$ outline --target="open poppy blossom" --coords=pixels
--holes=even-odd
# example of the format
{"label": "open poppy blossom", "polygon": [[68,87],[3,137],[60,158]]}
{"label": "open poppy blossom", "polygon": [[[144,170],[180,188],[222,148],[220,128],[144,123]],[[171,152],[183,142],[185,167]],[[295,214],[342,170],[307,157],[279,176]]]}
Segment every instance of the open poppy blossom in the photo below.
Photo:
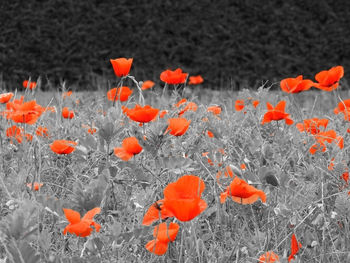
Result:
{"label": "open poppy blossom", "polygon": [[37,83],[33,81],[29,82],[28,80],[24,80],[23,83],[23,87],[26,88],[30,88],[28,89],[32,90],[36,87]]}
{"label": "open poppy blossom", "polygon": [[13,96],[14,94],[10,92],[11,93],[6,93],[0,94],[0,103],[4,104],[10,101],[10,100]]}
{"label": "open poppy blossom", "polygon": [[165,209],[174,215],[178,220],[183,221],[190,221],[204,211],[207,207],[207,203],[201,199],[201,195],[205,188],[203,180],[196,176],[192,175],[184,175],[175,182],[169,184],[165,187],[164,192],[164,200],[163,205]]}
{"label": "open poppy blossom", "polygon": [[181,105],[187,102],[187,99],[186,98],[182,98],[181,100],[177,102],[174,106],[176,107],[180,107]]}
{"label": "open poppy blossom", "polygon": [[155,239],[148,242],[145,246],[148,251],[157,255],[161,255],[165,254],[168,248],[168,244],[176,239],[177,234],[179,230],[179,225],[176,223],[171,222],[168,228],[166,223],[165,222],[158,225],[154,227],[153,235]]}
{"label": "open poppy blossom", "polygon": [[123,87],[115,88],[112,89],[107,92],[107,96],[108,100],[112,101],[116,101],[119,100],[122,102],[127,101],[129,97],[133,92],[134,91],[129,88],[130,87],[124,86]]}
{"label": "open poppy blossom", "polygon": [[141,89],[144,90],[146,90],[152,88],[155,84],[156,83],[150,80],[147,80],[143,82],[142,85]]}
{"label": "open poppy blossom", "polygon": [[231,183],[229,187],[227,187],[226,191],[220,194],[220,202],[223,203],[225,202],[227,197],[231,196],[233,201],[242,204],[251,204],[255,202],[260,198],[265,204],[266,200],[266,196],[264,192],[250,185],[245,181],[236,176]]}
{"label": "open poppy blossom", "polygon": [[[6,130],[6,136],[10,138],[15,138],[16,139],[18,143],[22,143],[23,138],[22,129],[18,127],[15,125],[12,126]],[[12,143],[12,139],[11,140]]]}
{"label": "open poppy blossom", "polygon": [[68,92],[64,92],[62,95],[63,99],[64,99],[71,96],[73,92],[71,91],[66,91]]}
{"label": "open poppy blossom", "polygon": [[313,85],[314,87],[314,82],[305,78],[304,80],[302,75],[297,76],[299,77],[293,78],[289,78],[283,79],[280,83],[281,90],[288,93],[298,93],[300,92],[309,90]]}
{"label": "open poppy blossom", "polygon": [[124,58],[118,58],[116,59],[110,59],[110,61],[112,65],[116,76],[121,77],[127,76],[128,75],[132,65],[133,59],[133,58],[128,59]]}
{"label": "open poppy blossom", "polygon": [[158,116],[159,109],[153,108],[149,105],[144,105],[146,106],[142,107],[139,105],[137,103],[133,109],[124,108],[123,111],[131,120],[142,123],[146,123],[151,121],[156,118],[157,114]]}
{"label": "open poppy blossom", "polygon": [[27,183],[27,187],[30,189],[34,188],[33,189],[33,191],[38,191],[43,185],[43,183],[34,182],[34,186],[32,187],[32,183]]}
{"label": "open poppy blossom", "polygon": [[327,91],[331,91],[337,88],[339,84],[339,80],[344,76],[344,68],[341,66],[338,66],[334,67],[330,68],[332,69],[322,71],[315,75],[315,78],[318,83],[315,83],[315,87],[322,90]]}
{"label": "open poppy blossom", "polygon": [[169,125],[166,131],[165,132],[166,134],[169,130],[170,132],[170,134],[174,136],[180,136],[184,135],[189,127],[191,120],[187,120],[186,118],[169,118],[168,121]]}
{"label": "open poppy blossom", "polygon": [[342,136],[337,136],[336,132],[333,130],[329,130],[327,131],[323,131],[318,133],[314,135],[314,137],[316,140],[316,144],[312,145],[309,151],[311,154],[315,154],[319,149],[321,152],[325,152],[326,150],[326,142],[331,143],[334,141],[339,148],[342,149],[343,149],[344,145],[344,140]]}
{"label": "open poppy blossom", "polygon": [[177,114],[180,116],[182,116],[185,112],[190,111],[194,111],[194,112],[196,111],[198,107],[196,103],[192,102],[188,102],[186,106]]}
{"label": "open poppy blossom", "polygon": [[274,120],[277,121],[282,120],[284,119],[287,125],[291,125],[293,124],[293,120],[290,118],[289,114],[285,113],[285,111],[286,101],[283,101],[283,100],[279,102],[278,103],[275,108],[268,102],[267,103],[267,107],[268,111],[266,112],[264,116],[261,124],[264,125],[262,124],[268,123]]}
{"label": "open poppy blossom", "polygon": [[297,123],[296,126],[300,132],[304,132],[304,131],[313,135],[314,135],[320,132],[320,126],[323,126],[325,130],[326,129],[328,124],[328,119],[323,119],[314,118],[310,119],[306,119],[302,122],[304,123]]}
{"label": "open poppy blossom", "polygon": [[159,118],[163,118],[168,112],[167,110],[162,110],[159,114]]}
{"label": "open poppy blossom", "polygon": [[293,232],[291,240],[291,254],[288,258],[288,262],[289,262],[293,259],[295,259],[294,255],[295,256],[298,252],[300,247],[301,248],[302,247],[301,243],[297,241],[295,234]]}
{"label": "open poppy blossom", "polygon": [[42,137],[46,136],[47,137],[49,136],[48,132],[48,128],[40,126],[38,127],[37,128],[35,133],[37,133],[35,134]]}
{"label": "open poppy blossom", "polygon": [[201,75],[196,75],[198,76],[190,76],[189,79],[189,83],[187,84],[192,85],[198,85],[204,82],[204,80]]}
{"label": "open poppy blossom", "polygon": [[160,75],[160,79],[164,82],[168,84],[181,84],[185,82],[187,77],[188,73],[184,73],[183,74],[182,69],[179,68],[173,71],[168,69],[168,70],[163,71]]}
{"label": "open poppy blossom", "polygon": [[211,106],[207,108],[207,111],[213,113],[215,115],[220,115],[220,114],[222,110],[222,108],[220,106],[216,105],[212,106]]}
{"label": "open poppy blossom", "polygon": [[349,99],[342,101],[338,103],[338,106],[334,109],[334,113],[336,114],[343,113],[344,115],[344,120],[350,121],[350,99]]}
{"label": "open poppy blossom", "polygon": [[37,104],[35,100],[23,103],[23,99],[22,101],[15,100],[17,101],[8,102],[6,105],[7,111],[5,111],[6,116],[7,114],[7,119],[12,119],[14,122],[19,123],[25,123],[30,125],[34,124],[41,115],[46,109]]}
{"label": "open poppy blossom", "polygon": [[236,111],[240,111],[244,109],[244,101],[242,100],[236,100],[235,103],[235,107]]}
{"label": "open poppy blossom", "polygon": [[135,155],[140,153],[141,152],[143,148],[140,146],[136,137],[127,137],[129,138],[125,138],[122,143],[122,147],[116,148],[114,148],[114,151],[115,155],[124,161],[128,161],[130,159]]}
{"label": "open poppy blossom", "polygon": [[262,254],[259,258],[259,263],[268,263],[279,262],[279,256],[275,253],[272,251],[267,251],[266,253]]}
{"label": "open poppy blossom", "polygon": [[152,223],[161,219],[164,219],[175,216],[172,213],[166,209],[163,204],[164,200],[163,199],[158,201],[157,201],[151,205],[145,214],[143,218],[142,225],[151,225]]}
{"label": "open poppy blossom", "polygon": [[74,148],[77,144],[77,142],[66,140],[55,140],[50,146],[51,150],[54,152],[58,154],[69,154],[71,153],[76,149]]}
{"label": "open poppy blossom", "polygon": [[74,116],[74,111],[71,110],[71,111],[67,108],[69,107],[64,107],[62,110],[62,117],[66,119],[72,119]]}
{"label": "open poppy blossom", "polygon": [[77,236],[82,237],[86,237],[90,235],[93,230],[92,226],[94,227],[97,232],[99,232],[101,227],[101,225],[93,221],[93,217],[101,212],[101,209],[98,207],[96,207],[87,212],[83,217],[84,218],[80,218],[80,216],[79,212],[69,209],[63,208],[64,213],[69,223],[65,228],[63,231],[64,236],[68,232]]}

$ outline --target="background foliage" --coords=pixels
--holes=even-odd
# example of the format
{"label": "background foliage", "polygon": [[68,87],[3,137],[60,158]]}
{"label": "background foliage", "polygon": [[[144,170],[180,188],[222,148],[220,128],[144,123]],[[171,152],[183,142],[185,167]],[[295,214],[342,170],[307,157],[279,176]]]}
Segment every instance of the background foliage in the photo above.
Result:
{"label": "background foliage", "polygon": [[192,74],[203,74],[206,86],[218,88],[229,87],[235,89],[247,84],[254,87],[267,79],[272,82],[288,76],[294,77],[302,72],[311,78],[321,69],[325,69],[338,64],[350,69],[350,60],[345,60],[350,54],[350,16],[350,1],[338,1],[335,6],[330,0],[288,1],[279,0],[261,1],[246,0],[196,1],[192,0],[182,1],[163,0],[159,1],[126,0],[84,1],[54,0],[44,1],[2,0],[0,4],[0,71],[4,80],[10,88],[18,88],[23,80],[29,77],[36,79],[39,75],[43,76],[44,86],[47,78],[57,83],[62,78],[71,83],[79,83],[82,88],[92,88],[91,77],[101,75],[113,79],[113,71],[109,62],[109,58],[126,57],[135,57],[132,73],[140,78],[158,80],[160,72],[166,69],[180,67]]}

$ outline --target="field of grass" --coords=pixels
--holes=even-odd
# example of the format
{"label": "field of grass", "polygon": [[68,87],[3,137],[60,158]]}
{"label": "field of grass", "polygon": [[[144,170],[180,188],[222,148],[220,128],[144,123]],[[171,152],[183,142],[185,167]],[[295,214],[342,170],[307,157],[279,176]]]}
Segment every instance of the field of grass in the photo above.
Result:
{"label": "field of grass", "polygon": [[[41,92],[39,87],[14,94],[10,102],[1,104],[0,129],[0,262],[28,263],[43,262],[305,262],[350,262],[350,217],[348,171],[350,165],[349,132],[349,106],[341,103],[350,98],[350,91],[344,91],[339,87],[329,92],[313,88],[296,94],[275,91],[263,86],[256,90],[243,90],[239,92],[203,90],[200,86],[170,85],[143,90],[133,76],[125,74],[119,80],[118,86],[128,86],[133,93],[124,100],[120,94],[110,99],[106,89],[99,87],[99,91],[65,93],[70,87],[62,87],[56,92]],[[135,104],[150,105],[154,110],[134,110]],[[263,259],[262,255],[273,251],[279,259]],[[268,109],[267,104],[282,105],[285,100],[285,109]],[[328,119],[321,124],[316,120],[308,124],[304,121],[311,118]],[[340,108],[339,103],[346,108],[335,115],[334,108]],[[69,140],[67,146],[55,140]],[[132,136],[137,142],[124,142]]]}

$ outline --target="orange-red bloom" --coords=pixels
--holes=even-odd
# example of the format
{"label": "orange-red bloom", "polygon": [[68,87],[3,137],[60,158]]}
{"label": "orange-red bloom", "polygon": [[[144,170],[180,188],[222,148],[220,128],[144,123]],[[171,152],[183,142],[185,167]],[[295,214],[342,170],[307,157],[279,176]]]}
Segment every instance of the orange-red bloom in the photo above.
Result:
{"label": "orange-red bloom", "polygon": [[44,137],[44,136],[48,137],[49,136],[48,132],[48,128],[40,126],[36,129],[36,135]]}
{"label": "orange-red bloom", "polygon": [[159,113],[159,118],[163,118],[168,112],[167,110],[164,110]]}
{"label": "orange-red bloom", "polygon": [[159,109],[153,108],[149,105],[144,105],[146,106],[142,107],[139,105],[137,103],[133,109],[123,108],[123,112],[131,119],[134,121],[142,123],[146,123],[151,121],[156,118],[157,114],[158,116]]}
{"label": "orange-red bloom", "polygon": [[160,76],[160,79],[164,82],[168,84],[181,84],[185,82],[187,77],[188,73],[184,73],[183,74],[182,69],[179,68],[173,71],[169,69],[162,72]]}
{"label": "orange-red bloom", "polygon": [[155,84],[156,83],[150,80],[145,80],[147,81],[144,81],[141,88],[142,90],[146,90],[152,88]]}
{"label": "orange-red bloom", "polygon": [[9,101],[13,96],[14,94],[10,92],[11,93],[6,93],[0,94],[0,103],[4,104],[5,103],[9,102]]}
{"label": "orange-red bloom", "polygon": [[186,106],[185,105],[184,109],[181,110],[178,115],[181,116],[186,112],[189,111],[194,111],[194,112],[196,111],[198,107],[196,103],[192,102],[188,102]]}
{"label": "orange-red bloom", "polygon": [[279,256],[275,253],[272,251],[267,251],[266,253],[262,254],[259,258],[259,263],[268,263],[279,262]]}
{"label": "orange-red bloom", "polygon": [[[37,84],[37,83],[33,81],[29,82],[28,80],[24,80],[26,81],[23,81],[23,87],[25,88],[29,88],[31,90],[35,88]],[[29,86],[28,84],[29,83]]]}
{"label": "orange-red bloom", "polygon": [[264,192],[250,185],[245,181],[236,176],[231,183],[229,187],[227,187],[226,191],[220,194],[220,202],[223,203],[225,202],[227,197],[231,196],[233,201],[234,201],[241,204],[251,204],[255,202],[260,198],[265,204],[266,200],[266,196]]}
{"label": "orange-red bloom", "polygon": [[69,107],[64,107],[62,110],[62,117],[66,119],[72,119],[74,116],[74,111],[71,110],[71,111],[67,108]]}
{"label": "orange-red bloom", "polygon": [[122,102],[127,101],[129,97],[133,92],[134,91],[129,88],[130,87],[124,86],[123,87],[115,88],[112,89],[107,92],[107,96],[108,100],[112,101],[115,100],[115,101],[119,100]]}
{"label": "orange-red bloom", "polygon": [[309,90],[311,87],[315,85],[313,81],[306,79],[303,80],[303,76],[301,75],[297,76],[299,77],[293,78],[288,78],[284,79],[280,82],[280,86],[283,91],[289,93],[298,93],[300,92]]}
{"label": "orange-red bloom", "polygon": [[281,100],[278,104],[277,104],[275,108],[268,102],[267,103],[267,107],[268,111],[266,112],[264,116],[261,124],[263,125],[264,124],[272,121],[273,120],[277,121],[282,120],[284,119],[287,125],[291,125],[293,124],[293,120],[291,119],[290,118],[289,114],[285,113],[285,111],[286,101]]}
{"label": "orange-red bloom", "polygon": [[[43,185],[43,183],[34,182],[34,186],[33,189],[34,191],[38,191]],[[32,183],[27,183],[27,187],[30,189],[32,189]]]}
{"label": "orange-red bloom", "polygon": [[339,80],[344,76],[344,68],[341,66],[338,66],[334,67],[330,68],[332,69],[322,71],[315,75],[315,78],[318,83],[315,83],[315,87],[322,90],[327,91],[331,91],[337,88],[339,84]]}
{"label": "orange-red bloom", "polygon": [[169,118],[168,121],[169,125],[165,133],[169,132],[170,130],[170,134],[176,136],[181,136],[186,133],[187,129],[188,129],[191,122],[191,120],[187,120],[186,118]]}
{"label": "orange-red bloom", "polygon": [[148,242],[145,246],[148,251],[157,255],[161,255],[165,254],[168,248],[168,246],[169,242],[173,242],[176,238],[179,229],[179,225],[176,223],[171,222],[168,229],[166,222],[165,224],[165,222],[158,225],[154,227],[153,235],[155,239]]}
{"label": "orange-red bloom", "polygon": [[216,105],[212,106],[211,106],[206,109],[208,110],[206,111],[211,112],[215,115],[220,115],[220,114],[222,110],[223,109],[219,106]]}
{"label": "orange-red bloom", "polygon": [[71,153],[76,149],[73,147],[77,145],[77,142],[66,140],[55,140],[50,146],[51,150],[54,152],[58,154],[69,154]]}
{"label": "orange-red bloom", "polygon": [[335,114],[343,113],[344,115],[344,119],[348,121],[350,121],[350,99],[348,99],[343,101],[342,101],[338,103],[338,107],[335,108],[334,111]]}
{"label": "orange-red bloom", "polygon": [[86,213],[83,218],[80,218],[80,216],[79,212],[69,209],[63,208],[63,210],[67,219],[69,223],[65,228],[63,231],[64,236],[68,232],[72,234],[75,234],[76,236],[85,237],[89,236],[93,230],[92,226],[94,227],[97,232],[99,232],[100,231],[101,225],[93,221],[93,217],[97,214],[99,214],[101,210],[99,207],[96,207]]}
{"label": "orange-red bloom", "polygon": [[336,132],[333,130],[327,130],[329,131],[325,131],[317,133],[314,137],[316,140],[316,144],[312,145],[309,151],[311,154],[315,154],[318,150],[322,150],[320,151],[325,152],[326,150],[326,146],[325,142],[332,143],[333,141],[337,144],[340,149],[343,149],[344,145],[344,140],[342,136],[337,136]]}
{"label": "orange-red bloom", "polygon": [[122,147],[114,148],[114,152],[116,156],[125,161],[127,161],[133,157],[134,155],[139,154],[142,150],[143,148],[140,146],[136,137],[127,137],[129,138],[125,138],[122,143]]}
{"label": "orange-red bloom", "polygon": [[196,75],[198,76],[190,76],[189,79],[189,85],[198,85],[204,82],[204,81],[201,75]]}
{"label": "orange-red bloom", "polygon": [[236,100],[235,103],[235,107],[236,111],[240,111],[243,110],[244,106],[244,101],[242,100]]}
{"label": "orange-red bloom", "polygon": [[297,123],[296,126],[300,132],[304,132],[304,131],[313,135],[314,135],[320,132],[320,126],[323,126],[325,130],[326,129],[328,124],[328,119],[323,119],[314,118],[310,119],[306,119],[302,122],[304,123]]}
{"label": "orange-red bloom", "polygon": [[133,58],[128,59],[124,58],[118,58],[116,59],[110,59],[110,61],[112,65],[116,76],[121,77],[126,76],[128,75],[132,65],[133,59]]}
{"label": "orange-red bloom", "polygon": [[164,200],[163,204],[166,210],[173,214],[178,220],[183,221],[190,221],[204,211],[207,207],[207,203],[201,199],[201,195],[205,188],[203,180],[196,176],[192,175],[184,175],[175,182],[168,184],[164,191]]}
{"label": "orange-red bloom", "polygon": [[[16,139],[18,143],[22,143],[23,138],[22,129],[18,127],[15,125],[12,126],[6,130],[6,136],[11,138],[12,137]],[[12,143],[12,138],[11,141]]]}
{"label": "orange-red bloom", "polygon": [[19,123],[34,124],[40,116],[45,110],[46,109],[42,107],[35,102],[37,101],[31,101],[23,103],[23,99],[19,100],[17,100],[10,102],[9,101],[6,105],[7,111],[5,111],[6,116],[7,114],[7,119],[12,119],[14,122]]}
{"label": "orange-red bloom", "polygon": [[63,98],[64,99],[71,96],[72,95],[72,91],[69,91],[65,92],[62,94]]}
{"label": "orange-red bloom", "polygon": [[144,216],[142,223],[142,225],[150,225],[154,222],[161,219],[164,219],[175,216],[172,213],[166,209],[163,204],[164,200],[162,199],[152,204],[147,211]]}
{"label": "orange-red bloom", "polygon": [[296,259],[293,257],[298,253],[299,249],[300,248],[302,247],[301,243],[297,241],[295,234],[293,232],[291,242],[291,254],[288,258],[289,263],[292,259]]}

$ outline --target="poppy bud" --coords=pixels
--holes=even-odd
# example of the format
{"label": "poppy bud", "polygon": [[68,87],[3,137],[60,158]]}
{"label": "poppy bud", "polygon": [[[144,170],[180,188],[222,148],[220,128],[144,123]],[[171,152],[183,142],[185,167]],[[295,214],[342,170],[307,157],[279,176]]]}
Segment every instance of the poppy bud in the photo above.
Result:
{"label": "poppy bud", "polygon": [[273,150],[270,144],[265,144],[262,148],[262,154],[265,159],[271,159],[273,158],[273,154],[274,154]]}
{"label": "poppy bud", "polygon": [[279,186],[279,183],[277,178],[274,174],[274,172],[275,171],[269,170],[265,173],[264,178],[266,182],[267,183],[275,187]]}

